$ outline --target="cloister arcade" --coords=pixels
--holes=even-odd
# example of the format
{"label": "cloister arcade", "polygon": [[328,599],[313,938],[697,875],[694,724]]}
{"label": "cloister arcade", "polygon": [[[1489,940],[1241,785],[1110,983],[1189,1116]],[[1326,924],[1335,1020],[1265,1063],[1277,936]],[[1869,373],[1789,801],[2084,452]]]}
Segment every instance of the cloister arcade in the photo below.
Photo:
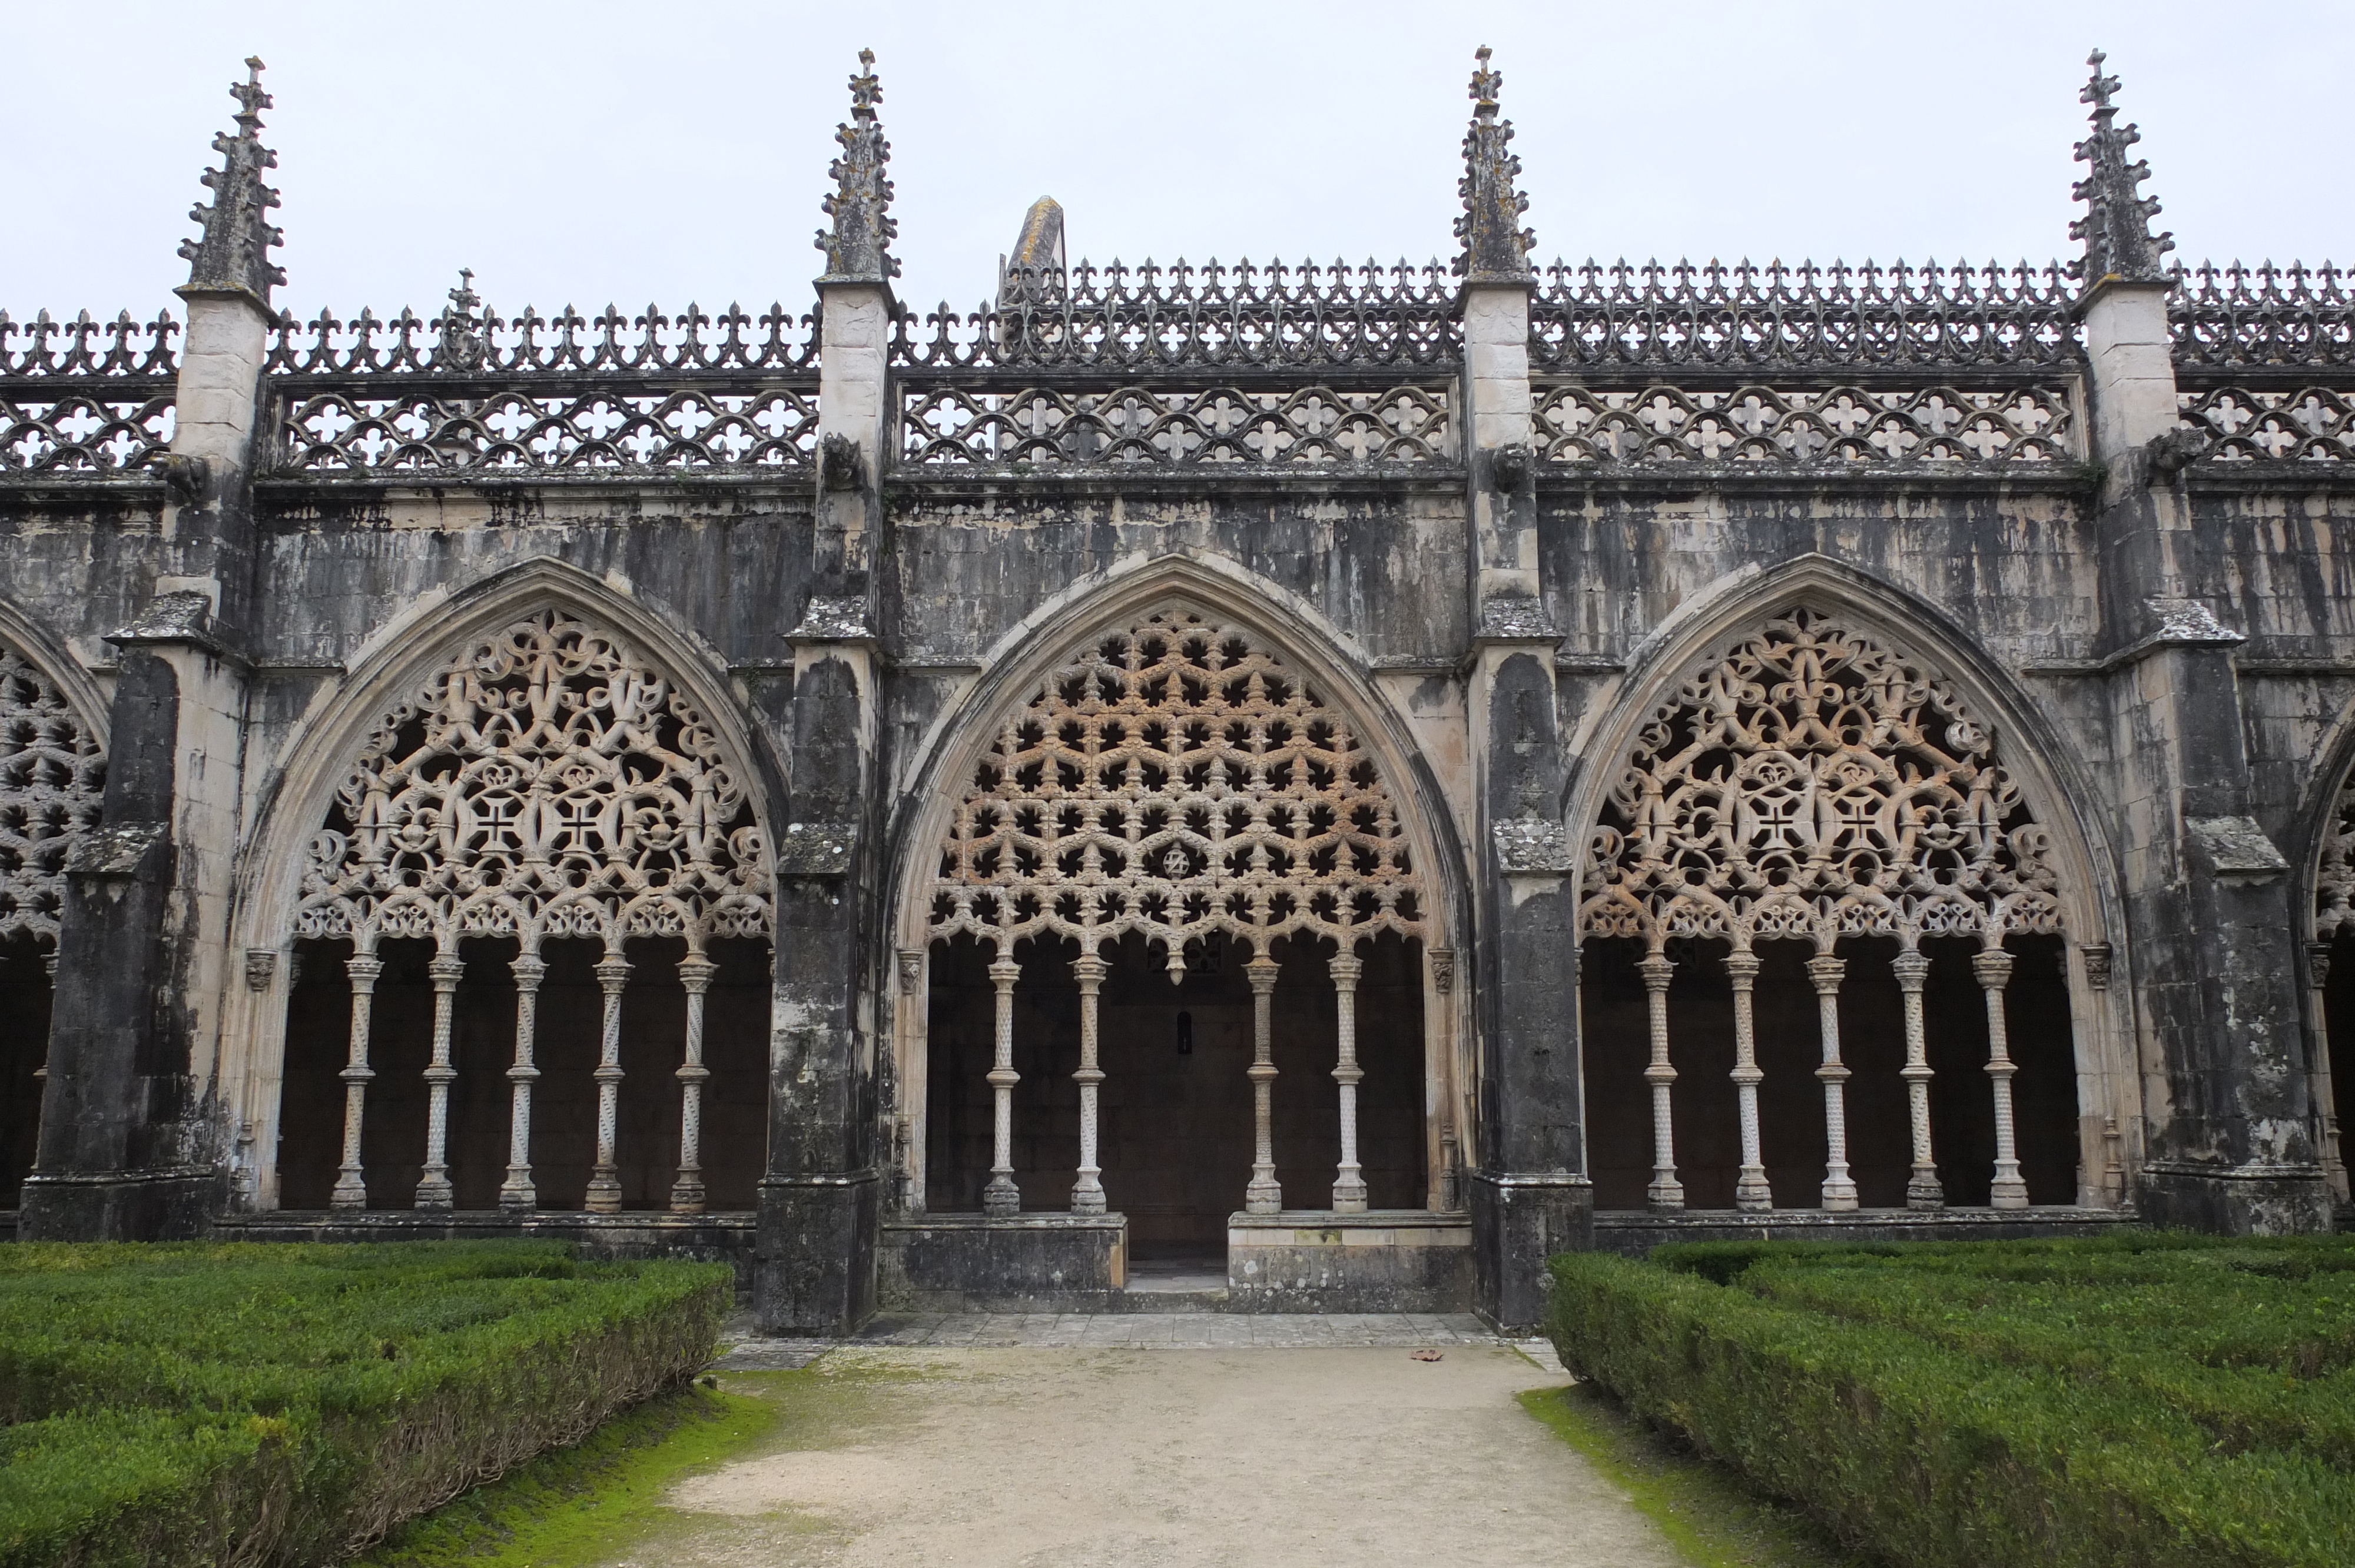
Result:
{"label": "cloister arcade", "polygon": [[1445,985],[1453,961],[1407,818],[1370,737],[1267,638],[1230,617],[1179,604],[1137,616],[1071,648],[987,733],[988,742],[944,794],[911,920],[924,945],[902,949],[902,964],[922,975],[919,1044],[905,1066],[922,1137],[910,1150],[911,1207],[1007,1215],[1040,1208],[1125,1214],[1135,1255],[1207,1255],[1222,1249],[1228,1215],[1454,1208]]}

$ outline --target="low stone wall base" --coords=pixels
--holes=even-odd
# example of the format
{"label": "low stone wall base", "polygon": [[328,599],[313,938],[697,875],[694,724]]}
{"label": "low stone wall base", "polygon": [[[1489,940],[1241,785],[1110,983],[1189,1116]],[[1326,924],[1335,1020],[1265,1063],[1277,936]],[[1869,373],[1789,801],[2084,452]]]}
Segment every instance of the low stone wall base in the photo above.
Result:
{"label": "low stone wall base", "polygon": [[1380,1211],[1359,1213],[1291,1212],[1270,1215],[1235,1213],[1228,1221],[1228,1310],[1241,1312],[1462,1312],[1471,1309],[1474,1287],[1473,1235],[1469,1215],[1416,1211]]}
{"label": "low stone wall base", "polygon": [[1104,1311],[1126,1283],[1127,1226],[1125,1216],[1040,1213],[1000,1217],[971,1213],[928,1214],[882,1222],[879,1251],[879,1298],[885,1308],[934,1311]]}

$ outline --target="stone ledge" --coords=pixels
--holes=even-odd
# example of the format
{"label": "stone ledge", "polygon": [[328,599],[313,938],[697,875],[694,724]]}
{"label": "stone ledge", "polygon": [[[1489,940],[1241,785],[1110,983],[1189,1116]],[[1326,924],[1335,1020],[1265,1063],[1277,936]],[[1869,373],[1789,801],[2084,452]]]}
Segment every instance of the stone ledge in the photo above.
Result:
{"label": "stone ledge", "polygon": [[1866,1242],[1908,1240],[2005,1240],[2096,1234],[2116,1226],[2141,1223],[2136,1211],[2056,1205],[1999,1211],[1989,1208],[1952,1208],[1927,1213],[1901,1209],[1863,1209],[1848,1212],[1795,1210],[1749,1213],[1729,1210],[1655,1213],[1643,1211],[1598,1211],[1594,1216],[1596,1249],[1639,1255],[1669,1242],[1803,1240]]}

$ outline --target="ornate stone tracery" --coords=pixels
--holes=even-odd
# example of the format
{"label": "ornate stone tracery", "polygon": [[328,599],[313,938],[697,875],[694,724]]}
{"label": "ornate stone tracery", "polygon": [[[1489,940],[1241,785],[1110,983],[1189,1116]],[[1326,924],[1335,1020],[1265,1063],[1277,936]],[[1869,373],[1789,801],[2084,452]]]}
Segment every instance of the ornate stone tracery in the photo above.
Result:
{"label": "ornate stone tracery", "polygon": [[1188,942],[1222,934],[1249,942],[1253,955],[1243,966],[1253,994],[1254,1163],[1243,1206],[1254,1213],[1283,1209],[1272,1141],[1272,999],[1280,965],[1269,950],[1277,937],[1332,938],[1339,949],[1328,965],[1340,1016],[1337,1069],[1343,1156],[1333,1192],[1337,1211],[1363,1210],[1367,1192],[1356,1161],[1354,1013],[1358,941],[1385,932],[1423,936],[1423,895],[1395,806],[1349,726],[1247,632],[1175,609],[1100,637],[1050,673],[1035,696],[1007,720],[956,805],[932,889],[931,937],[971,936],[993,943],[995,1160],[984,1208],[1002,1215],[1019,1208],[1011,1145],[1016,943],[1028,937],[1076,938],[1082,1005],[1080,1163],[1071,1202],[1076,1213],[1104,1212],[1097,1154],[1097,1005],[1105,943],[1133,932],[1163,944],[1172,980],[1184,977]]}
{"label": "ornate stone tracery", "polygon": [[0,941],[26,934],[55,948],[62,901],[64,856],[74,836],[100,822],[105,768],[104,751],[56,682],[14,649],[0,643]]}
{"label": "ornate stone tracery", "polygon": [[698,948],[709,937],[765,937],[771,923],[764,847],[746,789],[708,721],[675,683],[619,638],[548,609],[517,620],[476,643],[383,716],[340,787],[306,867],[297,935],[307,938],[355,937],[365,950],[380,937],[519,936],[529,949],[544,938],[597,938],[614,948],[626,937],[682,936]]}
{"label": "ornate stone tracery", "polygon": [[1166,945],[1172,971],[1182,969],[1185,943],[1218,932],[1242,938],[1262,952],[1280,935],[1331,937],[1344,948],[1382,931],[1423,935],[1423,895],[1393,801],[1348,724],[1248,634],[1192,612],[1168,611],[1102,637],[1057,668],[1028,704],[1010,717],[958,801],[933,887],[932,936],[993,938],[1004,951],[1019,938],[1047,934],[1078,938],[1085,950],[1133,930]]}
{"label": "ornate stone tracery", "polygon": [[2327,942],[2355,921],[2355,774],[2342,781],[2323,833],[2316,882],[2315,938]]}
{"label": "ornate stone tracery", "polygon": [[1640,937],[1655,948],[1672,937],[1814,939],[1826,949],[1838,934],[1935,935],[2059,931],[2061,917],[2049,839],[1998,756],[1994,738],[1936,673],[1819,610],[1797,609],[1777,618],[1680,683],[1643,727],[1592,837],[1581,928],[1590,937]]}

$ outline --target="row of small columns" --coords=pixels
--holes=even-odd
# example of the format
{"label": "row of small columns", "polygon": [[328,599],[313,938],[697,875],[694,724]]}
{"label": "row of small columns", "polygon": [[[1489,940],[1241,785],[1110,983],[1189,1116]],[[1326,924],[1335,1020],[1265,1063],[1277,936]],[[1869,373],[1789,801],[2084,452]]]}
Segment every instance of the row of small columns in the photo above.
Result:
{"label": "row of small columns", "polygon": [[[1009,1216],[1021,1209],[1012,1160],[1012,1094],[1021,1076],[1013,1066],[1013,995],[1021,967],[1011,956],[1011,944],[1001,941],[988,970],[996,993],[993,1065],[986,1076],[994,1094],[994,1163],[983,1200],[986,1213]],[[1253,995],[1253,1058],[1246,1075],[1253,1086],[1254,1164],[1245,1192],[1245,1213],[1275,1214],[1284,1209],[1273,1151],[1272,1088],[1278,1073],[1272,1060],[1272,1001],[1280,964],[1262,950],[1242,966]],[[1080,1162],[1070,1206],[1075,1213],[1103,1213],[1106,1206],[1099,1162],[1099,1088],[1104,1077],[1099,1065],[1098,997],[1110,965],[1089,950],[1073,961],[1081,996],[1081,1063],[1073,1076],[1080,1089]],[[1359,1213],[1368,1208],[1368,1192],[1358,1157],[1357,1086],[1364,1076],[1357,1060],[1355,993],[1364,963],[1346,951],[1327,960],[1337,996],[1338,1047],[1334,1076],[1338,1086],[1341,1151],[1333,1190],[1333,1212]]]}
{"label": "row of small columns", "polygon": [[[432,1058],[422,1074],[430,1088],[426,1150],[413,1206],[422,1210],[451,1209],[454,1200],[446,1160],[449,1087],[458,1075],[451,1059],[454,993],[464,972],[464,960],[444,946],[427,965],[434,994]],[[595,1160],[585,1204],[591,1213],[619,1213],[623,1204],[616,1153],[619,1090],[624,1075],[619,1058],[622,996],[633,967],[611,947],[592,969],[602,991],[600,1060],[593,1075],[599,1089]],[[677,966],[687,1001],[684,1060],[677,1074],[682,1088],[680,1161],[669,1204],[674,1213],[701,1213],[707,1201],[700,1166],[700,1114],[703,1086],[711,1075],[703,1063],[705,999],[718,966],[692,950]],[[361,1133],[367,1087],[376,1075],[368,1064],[373,994],[384,963],[370,951],[358,951],[345,961],[352,994],[347,1064],[339,1075],[346,1088],[342,1161],[330,1202],[336,1208],[366,1208],[368,1200],[361,1158]],[[528,1156],[533,1083],[541,1075],[534,1064],[537,995],[548,966],[528,949],[508,965],[517,991],[516,1042],[512,1066],[509,1164],[498,1196],[501,1209],[525,1211],[538,1207]]]}
{"label": "row of small columns", "polygon": [[[1908,1209],[1935,1211],[1945,1204],[1933,1158],[1923,995],[1931,960],[1909,939],[1891,963],[1902,992],[1907,1058],[1900,1075],[1907,1086],[1913,1169],[1906,1189]],[[1729,1075],[1736,1086],[1742,1160],[1735,1188],[1735,1207],[1746,1211],[1765,1211],[1774,1206],[1763,1160],[1756,1091],[1764,1075],[1756,1064],[1753,998],[1761,959],[1743,944],[1722,960],[1733,992],[1735,1065]],[[1993,1093],[1997,1150],[1990,1202],[1997,1209],[2026,1208],[2030,1200],[2018,1160],[2011,1087],[2016,1066],[2009,1055],[2004,995],[2014,964],[2011,954],[1991,944],[1973,956],[1972,969],[1985,993],[1990,1050],[1987,1068]],[[1826,1211],[1854,1211],[1859,1202],[1847,1157],[1844,1086],[1852,1074],[1841,1062],[1838,1002],[1847,960],[1821,951],[1806,965],[1817,994],[1823,1061],[1815,1074],[1823,1085],[1828,1154],[1821,1204]],[[1646,1191],[1653,1209],[1678,1210],[1684,1206],[1683,1188],[1676,1176],[1670,1090],[1678,1075],[1670,1061],[1667,996],[1675,964],[1656,948],[1636,965],[1646,991],[1650,1056],[1644,1076],[1652,1087],[1656,1176]]]}

